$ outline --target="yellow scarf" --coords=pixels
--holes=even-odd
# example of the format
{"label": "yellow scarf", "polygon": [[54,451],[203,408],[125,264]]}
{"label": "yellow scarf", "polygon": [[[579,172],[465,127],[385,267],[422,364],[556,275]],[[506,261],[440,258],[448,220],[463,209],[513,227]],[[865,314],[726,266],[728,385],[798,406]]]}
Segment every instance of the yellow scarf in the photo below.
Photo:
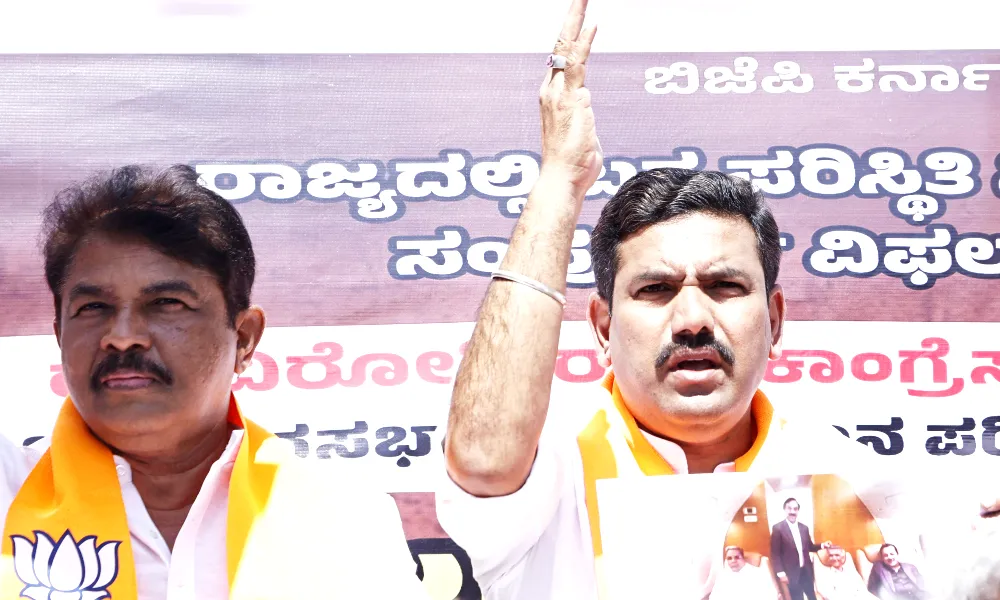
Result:
{"label": "yellow scarf", "polygon": [[[598,584],[603,589],[603,579],[601,566],[602,548],[596,484],[597,480],[631,476],[670,475],[675,473],[670,465],[653,447],[640,431],[635,419],[627,409],[615,380],[613,372],[609,372],[602,384],[610,394],[613,407],[599,410],[577,438],[582,458],[586,504],[590,526]],[[751,406],[752,416],[757,428],[757,437],[749,450],[735,461],[736,471],[745,472],[757,456],[764,444],[773,419],[773,408],[764,394],[759,390],[755,393]]]}
{"label": "yellow scarf", "polygon": [[[56,421],[49,448],[34,467],[16,495],[7,514],[2,545],[3,564],[0,573],[0,597],[4,600],[21,597],[49,597],[47,591],[80,592],[83,600],[131,600],[137,598],[137,584],[128,524],[116,467],[111,451],[92,434],[68,397]],[[227,522],[227,560],[229,584],[232,588],[248,536],[255,520],[266,508],[277,471],[275,465],[257,463],[256,456],[261,444],[272,435],[243,416],[231,395],[228,421],[245,431],[231,475]]]}

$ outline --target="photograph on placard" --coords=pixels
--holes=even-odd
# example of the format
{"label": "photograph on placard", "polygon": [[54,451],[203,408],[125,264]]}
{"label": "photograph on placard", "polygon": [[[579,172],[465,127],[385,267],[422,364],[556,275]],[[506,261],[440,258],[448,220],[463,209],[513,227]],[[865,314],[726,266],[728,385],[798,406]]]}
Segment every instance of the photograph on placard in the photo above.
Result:
{"label": "photograph on placard", "polygon": [[919,600],[950,599],[963,565],[973,558],[955,550],[975,544],[973,485],[960,479],[868,474],[802,474],[768,477],[743,472],[673,477],[651,477],[602,481],[598,488],[603,546],[601,569],[606,597],[614,600],[648,596],[651,590],[671,590],[671,597],[683,600],[894,600],[900,598]]}

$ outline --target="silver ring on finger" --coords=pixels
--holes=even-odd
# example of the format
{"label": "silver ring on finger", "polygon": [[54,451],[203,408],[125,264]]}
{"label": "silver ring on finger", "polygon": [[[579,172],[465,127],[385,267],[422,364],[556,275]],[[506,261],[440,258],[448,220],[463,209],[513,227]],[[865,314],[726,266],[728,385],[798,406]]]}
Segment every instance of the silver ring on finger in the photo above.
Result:
{"label": "silver ring on finger", "polygon": [[546,62],[546,66],[553,69],[565,69],[567,65],[567,61],[566,57],[558,54],[550,54]]}

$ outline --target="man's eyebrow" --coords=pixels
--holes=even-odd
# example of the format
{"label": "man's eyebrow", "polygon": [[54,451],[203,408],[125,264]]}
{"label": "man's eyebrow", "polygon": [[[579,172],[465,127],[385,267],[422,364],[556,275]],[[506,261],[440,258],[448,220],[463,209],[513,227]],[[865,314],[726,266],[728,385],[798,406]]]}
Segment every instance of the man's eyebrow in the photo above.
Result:
{"label": "man's eyebrow", "polygon": [[[752,280],[751,275],[746,271],[737,267],[724,265],[710,267],[699,273],[698,278],[702,280],[735,279]],[[649,281],[675,281],[684,279],[685,275],[682,271],[677,271],[670,269],[649,269],[638,274],[632,278],[632,283],[639,283]]]}
{"label": "man's eyebrow", "polygon": [[632,278],[632,282],[636,283],[648,281],[672,281],[684,279],[683,273],[670,269],[649,269],[638,274]]}
{"label": "man's eyebrow", "polygon": [[67,296],[68,301],[72,301],[82,296],[96,297],[100,296],[109,295],[109,291],[97,285],[91,284],[81,283],[74,286],[69,292]]}
{"label": "man's eyebrow", "polygon": [[182,280],[168,280],[154,283],[141,289],[142,295],[153,295],[161,293],[180,293],[188,295],[196,299],[200,296],[190,284]]}
{"label": "man's eyebrow", "polygon": [[752,279],[749,273],[744,270],[737,267],[729,266],[720,266],[707,268],[703,273],[699,274],[699,279],[705,279],[712,280],[732,278],[733,279],[742,279],[747,280]]}

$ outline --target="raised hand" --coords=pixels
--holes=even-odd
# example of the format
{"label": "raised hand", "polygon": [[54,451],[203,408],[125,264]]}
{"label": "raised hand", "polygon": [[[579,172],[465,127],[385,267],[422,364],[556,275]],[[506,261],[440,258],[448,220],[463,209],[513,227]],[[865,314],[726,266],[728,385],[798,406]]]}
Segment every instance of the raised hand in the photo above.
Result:
{"label": "raised hand", "polygon": [[[567,272],[574,234],[585,194],[598,178],[603,161],[588,90],[584,86],[586,66],[596,28],[583,28],[587,0],[574,0],[554,49],[540,93],[542,133],[542,169],[513,231],[508,249],[482,304],[476,326],[456,376],[445,446],[446,464],[451,479],[471,495],[485,497],[504,496],[518,492],[530,474],[547,413],[562,321]],[[558,494],[543,499],[550,503],[558,503]]]}
{"label": "raised hand", "polygon": [[596,132],[590,92],[584,85],[588,58],[596,32],[595,25],[583,29],[587,0],[574,0],[549,61],[551,66],[540,89],[542,132],[542,176],[565,179],[571,186],[574,198],[582,202],[584,195],[599,177],[603,160],[601,147]]}

